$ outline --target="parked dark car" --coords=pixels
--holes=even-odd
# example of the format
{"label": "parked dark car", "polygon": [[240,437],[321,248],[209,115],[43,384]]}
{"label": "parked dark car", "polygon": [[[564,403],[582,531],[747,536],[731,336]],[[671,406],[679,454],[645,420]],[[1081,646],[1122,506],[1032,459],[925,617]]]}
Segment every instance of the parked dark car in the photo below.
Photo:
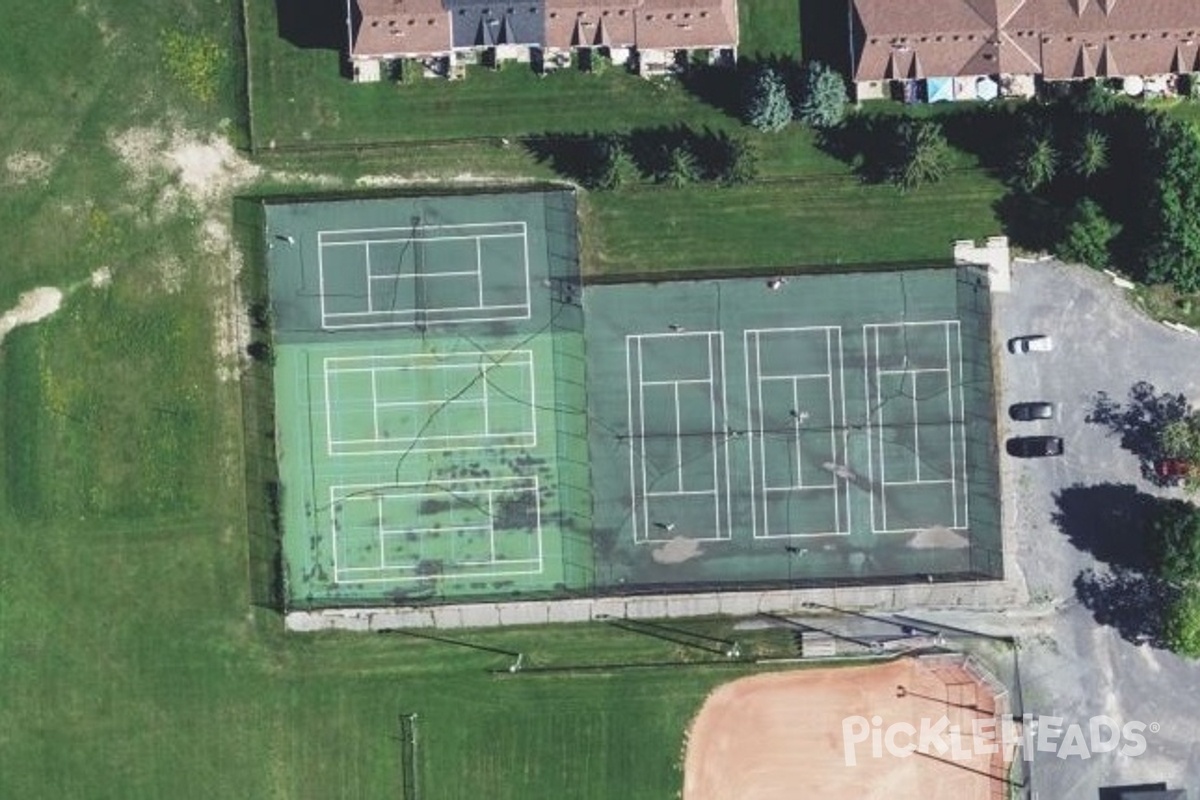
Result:
{"label": "parked dark car", "polygon": [[1053,342],[1050,336],[1037,334],[1014,337],[1008,341],[1008,348],[1011,353],[1048,352],[1053,351]]}
{"label": "parked dark car", "polygon": [[1009,414],[1012,419],[1018,421],[1031,421],[1043,419],[1054,419],[1054,405],[1047,402],[1038,401],[1012,404],[1009,408]]}
{"label": "parked dark car", "polygon": [[1024,436],[1010,438],[1007,442],[1006,449],[1009,454],[1017,457],[1030,458],[1061,456],[1064,452],[1064,443],[1062,438],[1057,436]]}

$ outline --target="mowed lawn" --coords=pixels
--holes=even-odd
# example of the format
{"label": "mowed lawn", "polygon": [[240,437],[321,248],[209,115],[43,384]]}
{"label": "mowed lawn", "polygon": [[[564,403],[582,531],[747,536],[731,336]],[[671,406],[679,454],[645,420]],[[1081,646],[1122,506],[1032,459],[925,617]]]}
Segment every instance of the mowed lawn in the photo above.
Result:
{"label": "mowed lawn", "polygon": [[593,275],[629,274],[646,275],[767,267],[861,265],[920,261],[943,262],[949,260],[954,239],[980,238],[1000,232],[991,207],[1005,191],[1000,183],[971,170],[951,173],[942,183],[902,195],[892,186],[865,184],[848,175],[801,181],[768,181],[746,186],[717,189],[701,186],[677,190],[648,188],[589,194],[591,231],[588,266]]}

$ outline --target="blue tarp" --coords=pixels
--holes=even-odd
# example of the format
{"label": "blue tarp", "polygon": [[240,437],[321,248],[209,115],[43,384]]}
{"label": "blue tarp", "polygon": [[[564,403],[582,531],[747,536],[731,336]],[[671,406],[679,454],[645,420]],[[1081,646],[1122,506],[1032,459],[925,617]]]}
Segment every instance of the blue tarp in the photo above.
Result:
{"label": "blue tarp", "polygon": [[927,102],[931,103],[945,101],[951,101],[954,99],[953,88],[953,79],[949,77],[931,77],[926,79],[926,90]]}

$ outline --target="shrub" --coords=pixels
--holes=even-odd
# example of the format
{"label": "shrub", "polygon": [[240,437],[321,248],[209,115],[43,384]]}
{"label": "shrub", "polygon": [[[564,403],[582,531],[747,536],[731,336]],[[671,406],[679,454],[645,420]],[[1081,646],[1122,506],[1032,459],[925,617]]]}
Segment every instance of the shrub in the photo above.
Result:
{"label": "shrub", "polygon": [[949,169],[950,148],[939,124],[929,119],[902,118],[896,129],[896,152],[890,172],[890,180],[903,191],[912,190],[926,183],[935,183],[944,178]]}
{"label": "shrub", "polygon": [[768,66],[762,66],[752,75],[746,96],[747,100],[744,115],[745,122],[759,130],[767,132],[779,131],[786,127],[792,119],[792,109],[785,83],[777,70]]}
{"label": "shrub", "polygon": [[1106,217],[1098,204],[1088,197],[1077,204],[1068,215],[1062,238],[1055,247],[1056,255],[1065,261],[1085,264],[1096,269],[1102,269],[1108,267],[1111,261],[1109,244],[1119,231],[1118,227]]}
{"label": "shrub", "polygon": [[845,116],[848,97],[845,82],[839,73],[819,62],[808,62],[801,84],[801,98],[796,110],[796,117],[803,122],[817,129],[837,126]]}

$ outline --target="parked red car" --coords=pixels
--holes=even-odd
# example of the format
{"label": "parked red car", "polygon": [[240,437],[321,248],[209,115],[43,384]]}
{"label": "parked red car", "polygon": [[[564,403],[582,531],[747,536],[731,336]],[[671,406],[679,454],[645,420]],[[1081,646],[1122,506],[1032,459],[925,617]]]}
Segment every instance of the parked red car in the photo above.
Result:
{"label": "parked red car", "polygon": [[1182,478],[1187,476],[1191,471],[1192,467],[1191,463],[1182,459],[1174,458],[1164,458],[1156,463],[1155,467],[1155,471],[1158,476],[1162,478]]}

